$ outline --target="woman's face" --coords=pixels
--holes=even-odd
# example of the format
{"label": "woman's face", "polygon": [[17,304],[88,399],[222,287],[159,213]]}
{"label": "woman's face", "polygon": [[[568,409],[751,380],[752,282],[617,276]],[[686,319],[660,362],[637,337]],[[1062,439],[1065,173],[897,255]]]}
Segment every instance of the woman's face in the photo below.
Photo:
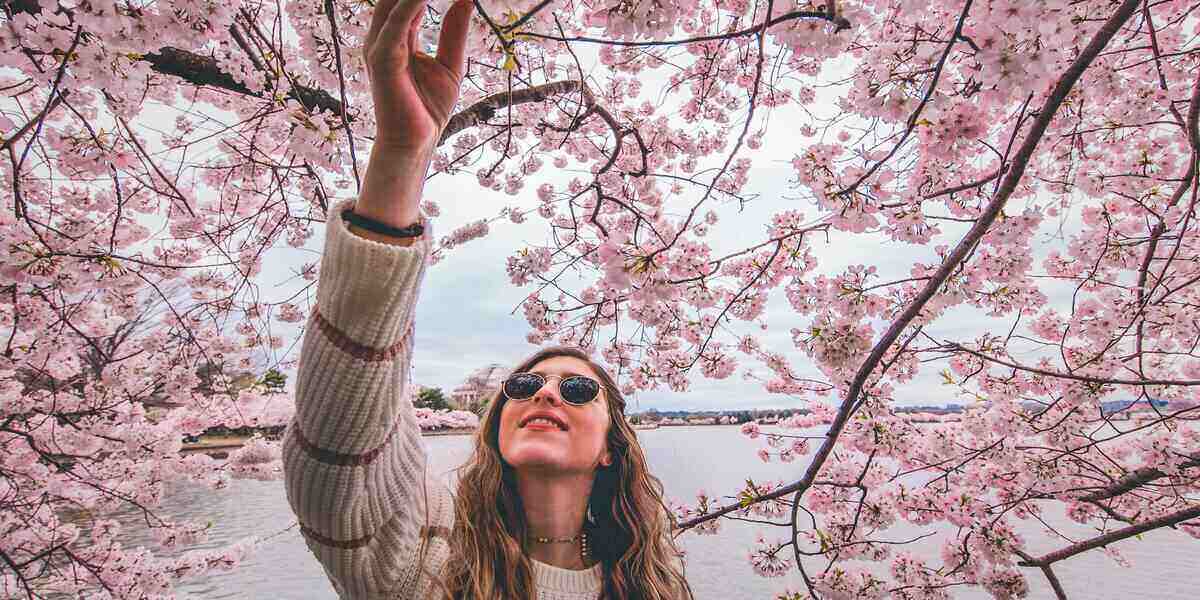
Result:
{"label": "woman's face", "polygon": [[[499,444],[502,457],[515,469],[556,473],[573,472],[592,473],[599,465],[611,463],[612,458],[607,451],[606,437],[610,425],[606,393],[602,388],[594,400],[581,406],[566,403],[560,395],[559,386],[561,379],[575,375],[583,375],[601,380],[586,362],[574,357],[557,356],[542,360],[527,370],[547,377],[546,383],[532,398],[522,401],[506,399],[500,415]],[[566,429],[525,423],[535,412],[549,412],[561,422]]]}

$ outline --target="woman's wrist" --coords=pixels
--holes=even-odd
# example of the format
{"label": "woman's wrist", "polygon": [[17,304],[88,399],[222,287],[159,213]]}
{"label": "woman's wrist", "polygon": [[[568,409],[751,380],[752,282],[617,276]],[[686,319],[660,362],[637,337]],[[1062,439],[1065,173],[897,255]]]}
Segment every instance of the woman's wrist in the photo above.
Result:
{"label": "woman's wrist", "polygon": [[418,207],[422,196],[425,178],[432,156],[432,147],[427,151],[412,149],[402,151],[376,146],[372,151],[362,188],[354,209],[355,213],[397,228],[403,228],[419,222],[421,217]]}

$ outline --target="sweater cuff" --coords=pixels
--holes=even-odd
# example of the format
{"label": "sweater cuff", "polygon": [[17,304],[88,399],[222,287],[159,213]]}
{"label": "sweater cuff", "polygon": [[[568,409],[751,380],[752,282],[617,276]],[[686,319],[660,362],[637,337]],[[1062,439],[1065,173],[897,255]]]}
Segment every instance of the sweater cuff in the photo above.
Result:
{"label": "sweater cuff", "polygon": [[325,319],[354,341],[375,348],[388,347],[397,341],[407,328],[416,303],[418,288],[429,260],[433,241],[433,229],[429,219],[421,213],[424,233],[409,246],[391,245],[364,238],[349,232],[341,215],[342,210],[355,206],[356,198],[336,202],[327,213],[325,246],[321,263],[317,295],[318,310]]}

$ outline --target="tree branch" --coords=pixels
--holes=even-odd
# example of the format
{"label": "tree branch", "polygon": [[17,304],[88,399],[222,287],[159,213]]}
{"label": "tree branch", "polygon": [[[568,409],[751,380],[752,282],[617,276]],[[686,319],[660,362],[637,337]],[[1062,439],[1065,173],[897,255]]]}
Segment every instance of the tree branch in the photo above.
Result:
{"label": "tree branch", "polygon": [[[438,142],[439,146],[460,131],[483,123],[492,118],[502,108],[528,103],[545,101],[549,97],[580,91],[582,82],[573,80],[565,80],[539,85],[510,92],[506,91],[488,96],[452,116],[448,121]],[[589,99],[591,94],[585,94]]]}
{"label": "tree branch", "polygon": [[1198,505],[1132,526],[1123,528],[1067,547],[1032,560],[1022,560],[1018,565],[1028,567],[1042,567],[1071,557],[1086,551],[1100,547],[1159,528],[1171,526],[1186,521],[1200,517],[1200,505]]}
{"label": "tree branch", "polygon": [[[1156,468],[1146,467],[1128,473],[1109,486],[1093,492],[1080,498],[1080,500],[1091,502],[1097,502],[1125,494],[1145,484],[1168,475],[1168,474]],[[1200,454],[1180,466],[1181,470],[1200,467]]]}
{"label": "tree branch", "polygon": [[[1068,600],[1065,591],[1053,570],[1051,565],[1043,565],[1040,567],[1056,595],[1057,600]],[[1029,554],[1019,549],[1014,552],[1024,560],[1029,561],[1035,560]]]}
{"label": "tree branch", "polygon": [[1200,380],[1167,380],[1139,379],[1135,380],[1091,377],[1027,366],[997,358],[952,342],[947,342],[945,345],[955,350],[961,351],[991,362],[1015,369],[1045,376],[1099,384],[1139,386],[1195,386],[1200,385]]}

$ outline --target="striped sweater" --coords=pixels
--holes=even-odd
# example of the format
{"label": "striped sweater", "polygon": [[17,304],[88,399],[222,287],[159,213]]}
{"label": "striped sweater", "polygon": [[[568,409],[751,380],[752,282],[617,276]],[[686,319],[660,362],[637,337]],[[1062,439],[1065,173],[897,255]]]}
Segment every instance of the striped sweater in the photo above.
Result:
{"label": "striped sweater", "polygon": [[[432,244],[432,227],[426,218],[424,235],[410,246],[385,245],[348,232],[340,212],[354,203],[352,198],[335,204],[327,216],[325,243],[318,282],[316,307],[309,317],[304,334],[296,382],[296,412],[283,441],[283,462],[287,497],[307,545],[323,567],[339,596],[348,599],[436,599],[440,590],[428,576],[439,572],[450,554],[447,539],[454,520],[452,494],[445,483],[427,472],[427,457],[411,402],[410,369],[415,308]],[[602,588],[602,565],[579,571],[564,569],[531,559],[539,600],[596,600]],[[421,541],[427,544],[425,565],[416,564]]]}

